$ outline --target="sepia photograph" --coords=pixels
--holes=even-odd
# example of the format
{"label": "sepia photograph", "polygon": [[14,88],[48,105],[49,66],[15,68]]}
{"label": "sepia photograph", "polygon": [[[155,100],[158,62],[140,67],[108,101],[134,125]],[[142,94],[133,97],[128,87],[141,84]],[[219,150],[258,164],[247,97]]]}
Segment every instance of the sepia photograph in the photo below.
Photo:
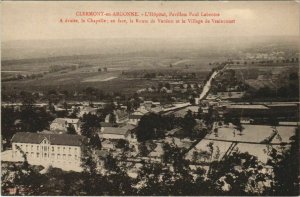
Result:
{"label": "sepia photograph", "polygon": [[98,1],[2,1],[1,6],[1,196],[299,196],[299,155],[299,94],[300,18],[299,1]]}

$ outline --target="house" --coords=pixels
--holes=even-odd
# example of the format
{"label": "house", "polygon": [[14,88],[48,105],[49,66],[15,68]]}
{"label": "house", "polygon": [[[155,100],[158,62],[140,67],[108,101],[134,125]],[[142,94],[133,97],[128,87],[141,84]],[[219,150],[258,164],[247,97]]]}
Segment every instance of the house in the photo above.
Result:
{"label": "house", "polygon": [[142,117],[143,116],[148,113],[149,113],[149,111],[142,107],[140,110],[137,110],[133,113],[129,115],[129,121],[128,123],[133,125],[137,125]]}
{"label": "house", "polygon": [[[126,123],[129,119],[128,113],[124,110],[114,110],[113,113],[115,117],[115,122],[118,124],[122,123]],[[106,123],[110,122],[112,114],[108,114],[105,118],[105,122],[108,122]]]}
{"label": "house", "polygon": [[80,108],[79,117],[83,117],[84,114],[89,114],[89,113],[93,115],[96,115],[97,113],[97,108],[92,107],[89,106],[85,107],[81,109]]}
{"label": "house", "polygon": [[272,115],[270,108],[264,105],[256,104],[232,104],[234,105],[229,105],[224,108],[226,108],[224,111],[224,116],[233,117],[241,117],[258,118],[264,118],[268,117]]}
{"label": "house", "polygon": [[255,121],[254,120],[246,117],[241,117],[240,119],[240,123],[243,124],[251,124]]}
{"label": "house", "polygon": [[101,132],[104,131],[105,128],[110,127],[114,127],[119,126],[117,124],[106,122],[100,122],[101,128],[100,130]]}
{"label": "house", "polygon": [[17,162],[23,160],[23,154],[26,154],[29,163],[35,165],[51,166],[65,169],[80,170],[81,158],[82,153],[84,145],[86,141],[85,137],[79,135],[59,134],[45,134],[37,133],[21,132],[17,132],[12,138],[12,157],[13,161]]}
{"label": "house", "polygon": [[62,131],[67,132],[68,127],[72,125],[73,125],[76,132],[79,133],[80,133],[80,124],[81,124],[79,119],[63,118],[56,118],[50,125],[50,130],[58,130]]}
{"label": "house", "polygon": [[160,92],[168,93],[172,93],[172,90],[165,87],[162,87],[160,90]]}
{"label": "house", "polygon": [[99,136],[103,139],[127,139],[129,137],[130,131],[134,129],[135,127],[131,125],[127,124],[127,125],[120,127],[107,127],[100,132]]}

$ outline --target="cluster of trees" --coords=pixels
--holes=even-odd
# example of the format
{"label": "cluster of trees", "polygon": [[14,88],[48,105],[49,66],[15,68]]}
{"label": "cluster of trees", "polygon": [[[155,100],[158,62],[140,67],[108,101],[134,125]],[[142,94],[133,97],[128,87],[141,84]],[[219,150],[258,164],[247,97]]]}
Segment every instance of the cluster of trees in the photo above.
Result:
{"label": "cluster of trees", "polygon": [[173,144],[165,144],[163,159],[161,163],[141,163],[142,167],[138,169],[136,178],[130,177],[127,173],[135,164],[129,165],[125,162],[117,159],[110,155],[103,158],[104,165],[99,168],[97,155],[93,154],[92,148],[86,149],[87,151],[82,160],[83,172],[79,173],[73,172],[64,172],[60,170],[51,168],[43,175],[39,174],[33,167],[26,164],[9,167],[9,171],[2,171],[2,194],[7,194],[8,188],[17,188],[19,192],[23,188],[23,195],[128,195],[225,195],[233,195],[237,196],[252,195],[290,195],[295,196],[299,195],[299,161],[297,156],[299,149],[298,141],[299,129],[296,134],[292,139],[291,149],[282,148],[276,149],[270,147],[267,153],[270,157],[267,165],[273,169],[273,172],[264,172],[265,165],[259,162],[256,157],[249,154],[236,151],[219,162],[213,162],[207,171],[201,167],[191,170],[189,164],[183,157],[184,150],[177,147]]}
{"label": "cluster of trees", "polygon": [[49,73],[57,72],[65,70],[76,70],[77,68],[77,66],[75,65],[53,65],[49,67]]}
{"label": "cluster of trees", "polygon": [[88,142],[91,148],[96,149],[101,149],[101,141],[99,137],[98,132],[100,132],[101,126],[100,122],[101,122],[102,119],[96,115],[90,114],[90,113],[88,114],[84,114],[82,118],[81,119],[82,124],[81,125],[81,135],[85,136],[88,138]]}
{"label": "cluster of trees", "polygon": [[191,138],[203,136],[202,131],[198,130],[196,126],[197,125],[197,121],[195,120],[200,117],[194,114],[193,114],[191,110],[188,110],[184,117],[176,117],[173,115],[164,115],[152,113],[143,116],[140,121],[136,129],[136,133],[138,141],[142,142],[155,139],[160,139],[165,137],[166,132],[175,128],[181,128],[181,133],[180,131],[177,135],[180,137],[189,137]]}
{"label": "cluster of trees", "polygon": [[108,71],[108,68],[106,67],[101,68],[103,67],[99,67],[98,70],[98,72],[103,72],[101,71],[106,72]]}
{"label": "cluster of trees", "polygon": [[22,74],[17,74],[13,76],[7,77],[2,78],[1,80],[2,82],[13,81],[27,79],[34,79],[41,78],[43,77],[45,73],[37,73],[33,74],[26,74],[28,75]]}
{"label": "cluster of trees", "polygon": [[10,146],[12,136],[17,132],[21,131],[24,132],[36,132],[44,130],[49,128],[49,122],[53,121],[55,117],[51,114],[47,112],[45,108],[36,108],[31,105],[24,105],[19,109],[15,109],[12,107],[2,107],[1,110],[1,131],[2,139],[5,143],[3,144],[4,148]]}

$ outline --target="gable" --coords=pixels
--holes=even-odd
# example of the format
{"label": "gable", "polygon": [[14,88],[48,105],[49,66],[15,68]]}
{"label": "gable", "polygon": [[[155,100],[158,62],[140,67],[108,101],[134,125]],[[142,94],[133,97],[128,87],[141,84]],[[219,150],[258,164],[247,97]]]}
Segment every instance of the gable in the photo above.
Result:
{"label": "gable", "polygon": [[50,144],[50,141],[45,137],[41,142],[40,144]]}

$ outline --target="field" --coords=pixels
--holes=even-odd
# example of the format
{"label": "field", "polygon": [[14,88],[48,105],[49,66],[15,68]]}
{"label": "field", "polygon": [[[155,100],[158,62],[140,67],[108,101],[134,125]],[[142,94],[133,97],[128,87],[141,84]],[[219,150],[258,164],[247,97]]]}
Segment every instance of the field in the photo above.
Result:
{"label": "field", "polygon": [[[290,139],[295,133],[295,127],[283,126],[277,126],[276,128],[279,133],[275,135],[271,126],[259,125],[243,125],[244,131],[243,129],[242,134],[231,126],[227,127],[222,127],[218,129],[218,134],[213,133],[209,134],[202,140],[192,149],[187,153],[186,158],[192,160],[194,151],[202,152],[202,156],[198,158],[198,162],[209,162],[214,159],[219,161],[225,155],[227,150],[233,145],[233,142],[239,142],[234,149],[243,152],[247,152],[255,156],[262,162],[266,163],[269,158],[267,153],[271,147],[278,149],[283,148],[277,144],[284,143],[291,143]],[[211,145],[213,149],[212,157],[205,157],[206,152],[208,154],[210,150]],[[270,144],[258,144],[268,138],[271,139]],[[284,146],[286,147],[290,145]]]}
{"label": "field", "polygon": [[[208,63],[213,59],[201,57],[174,57],[174,55],[159,56],[136,56],[128,53],[126,56],[118,57],[106,55],[107,57],[92,55],[94,56],[84,56],[78,59],[78,57],[61,58],[63,59],[52,58],[44,59],[44,61],[35,59],[23,61],[19,60],[13,61],[4,61],[2,68],[2,78],[13,76],[19,74],[26,74],[43,73],[42,77],[31,79],[27,78],[19,80],[2,81],[2,89],[5,93],[18,92],[22,90],[39,91],[46,91],[50,89],[73,90],[77,90],[88,87],[95,87],[110,92],[119,92],[132,93],[139,89],[151,86],[156,86],[158,82],[154,80],[141,79],[137,78],[128,78],[124,73],[134,72],[141,73],[153,72],[170,73],[185,73],[196,72],[197,76],[201,76],[198,80],[202,80],[211,68]],[[54,65],[62,67],[72,65],[77,69],[70,69],[60,70],[56,72],[48,72],[50,67]],[[98,69],[107,68],[107,71],[99,71]],[[190,65],[186,69],[186,64]]]}

